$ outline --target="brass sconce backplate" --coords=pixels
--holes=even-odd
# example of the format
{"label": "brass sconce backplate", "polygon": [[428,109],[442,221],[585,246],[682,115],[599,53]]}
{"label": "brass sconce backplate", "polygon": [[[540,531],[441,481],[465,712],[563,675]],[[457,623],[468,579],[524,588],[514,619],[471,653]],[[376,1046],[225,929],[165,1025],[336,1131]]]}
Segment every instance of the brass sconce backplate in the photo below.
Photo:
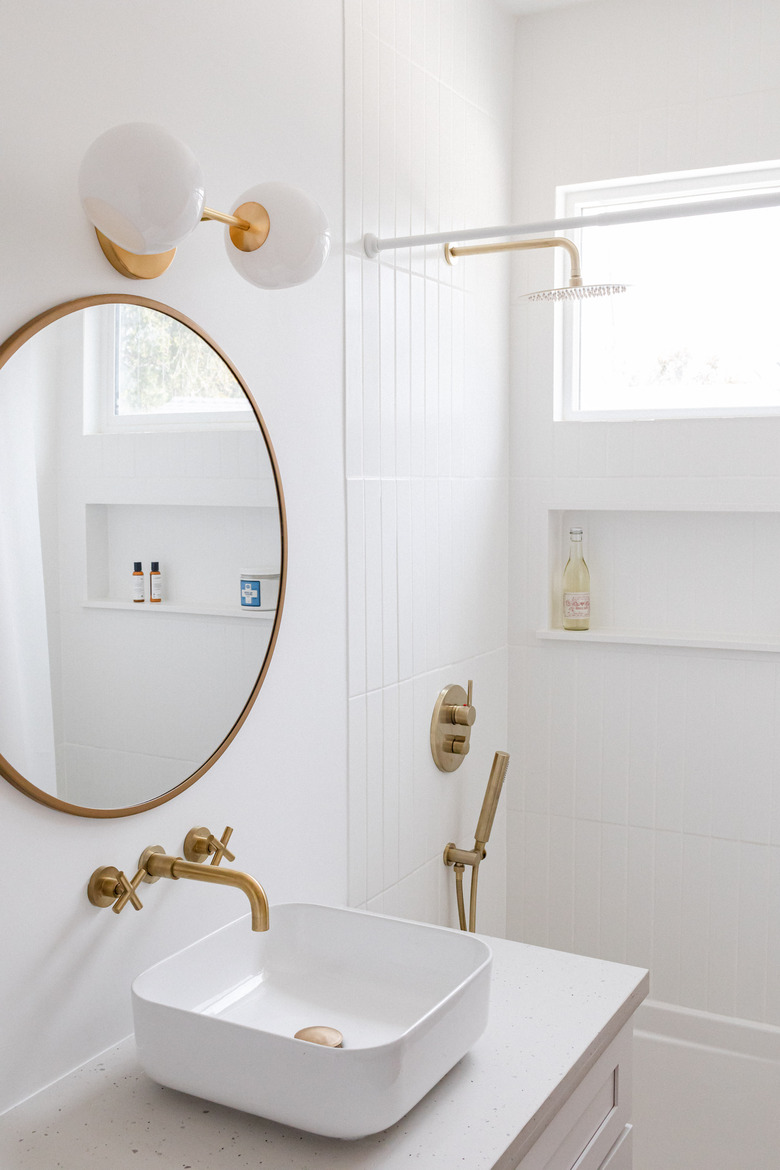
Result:
{"label": "brass sconce backplate", "polygon": [[162,253],[145,255],[132,253],[118,246],[96,228],[95,231],[103,253],[117,272],[130,279],[153,279],[165,272],[172,262],[175,255],[175,249]]}
{"label": "brass sconce backplate", "polygon": [[476,709],[471,705],[472,685],[469,681],[467,693],[461,686],[454,684],[445,688],[440,692],[434,708],[430,731],[430,741],[433,758],[440,771],[452,772],[458,768],[469,751],[471,728],[476,718]]}

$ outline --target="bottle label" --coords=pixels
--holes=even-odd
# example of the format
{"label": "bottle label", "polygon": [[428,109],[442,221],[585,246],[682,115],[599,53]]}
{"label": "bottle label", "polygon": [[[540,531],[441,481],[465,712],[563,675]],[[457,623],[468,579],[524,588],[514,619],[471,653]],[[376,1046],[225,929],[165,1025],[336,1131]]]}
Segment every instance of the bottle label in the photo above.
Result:
{"label": "bottle label", "polygon": [[144,578],[142,574],[134,575],[133,576],[133,599],[135,602],[144,601]]}
{"label": "bottle label", "polygon": [[161,574],[157,573],[152,573],[150,576],[150,600],[159,602],[162,598],[162,587]]}
{"label": "bottle label", "polygon": [[589,619],[590,615],[590,592],[565,592],[563,596],[563,603],[564,619],[579,620]]}

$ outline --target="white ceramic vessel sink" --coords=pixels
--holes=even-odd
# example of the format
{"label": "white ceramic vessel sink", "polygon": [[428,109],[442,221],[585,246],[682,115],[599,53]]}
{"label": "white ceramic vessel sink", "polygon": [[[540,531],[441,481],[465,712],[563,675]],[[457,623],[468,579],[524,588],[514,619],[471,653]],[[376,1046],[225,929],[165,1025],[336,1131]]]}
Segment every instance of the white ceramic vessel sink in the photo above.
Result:
{"label": "white ceramic vessel sink", "polygon": [[[247,918],[240,919],[145,971],[133,983],[133,1008],[139,1057],[147,1075],[164,1085],[315,1133],[339,1138],[357,1138],[389,1127],[409,1111],[468,1050],[484,1031],[487,1018],[492,951],[480,939],[460,932],[357,911],[306,904],[272,906],[269,932],[253,933]],[[329,1048],[293,1037],[301,1028],[318,1025],[334,1027],[344,1035],[343,1048]]]}

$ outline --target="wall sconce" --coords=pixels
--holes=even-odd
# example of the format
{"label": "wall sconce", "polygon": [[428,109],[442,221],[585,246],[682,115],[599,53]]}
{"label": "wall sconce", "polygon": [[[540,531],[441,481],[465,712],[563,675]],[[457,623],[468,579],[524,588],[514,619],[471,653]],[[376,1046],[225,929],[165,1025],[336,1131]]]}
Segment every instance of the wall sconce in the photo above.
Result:
{"label": "wall sconce", "polygon": [[275,289],[294,286],[313,278],[326,261],[331,243],[327,220],[317,203],[301,190],[280,182],[266,182],[243,193],[232,216],[206,207],[202,168],[187,146],[160,126],[133,122],[110,129],[93,142],[84,157],[79,174],[79,192],[86,215],[95,228],[101,248],[112,266],[124,276],[135,279],[149,279],[160,275],[172,262],[176,248],[194,231],[201,219],[226,223],[225,244],[231,263],[246,280],[260,288]]}

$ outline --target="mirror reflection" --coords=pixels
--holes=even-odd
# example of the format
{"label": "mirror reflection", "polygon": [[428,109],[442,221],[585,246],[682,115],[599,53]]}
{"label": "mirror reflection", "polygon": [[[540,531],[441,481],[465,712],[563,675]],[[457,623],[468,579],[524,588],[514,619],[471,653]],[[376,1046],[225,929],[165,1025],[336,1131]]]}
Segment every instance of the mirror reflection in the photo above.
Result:
{"label": "mirror reflection", "polygon": [[257,692],[276,637],[284,539],[283,503],[273,456],[259,416],[235,371],[202,333],[172,310],[128,297],[73,302],[12,352],[0,370],[0,494],[0,644],[5,668],[0,677],[0,772],[32,795],[69,811],[124,810],[166,797],[210,766],[247,712]]}

